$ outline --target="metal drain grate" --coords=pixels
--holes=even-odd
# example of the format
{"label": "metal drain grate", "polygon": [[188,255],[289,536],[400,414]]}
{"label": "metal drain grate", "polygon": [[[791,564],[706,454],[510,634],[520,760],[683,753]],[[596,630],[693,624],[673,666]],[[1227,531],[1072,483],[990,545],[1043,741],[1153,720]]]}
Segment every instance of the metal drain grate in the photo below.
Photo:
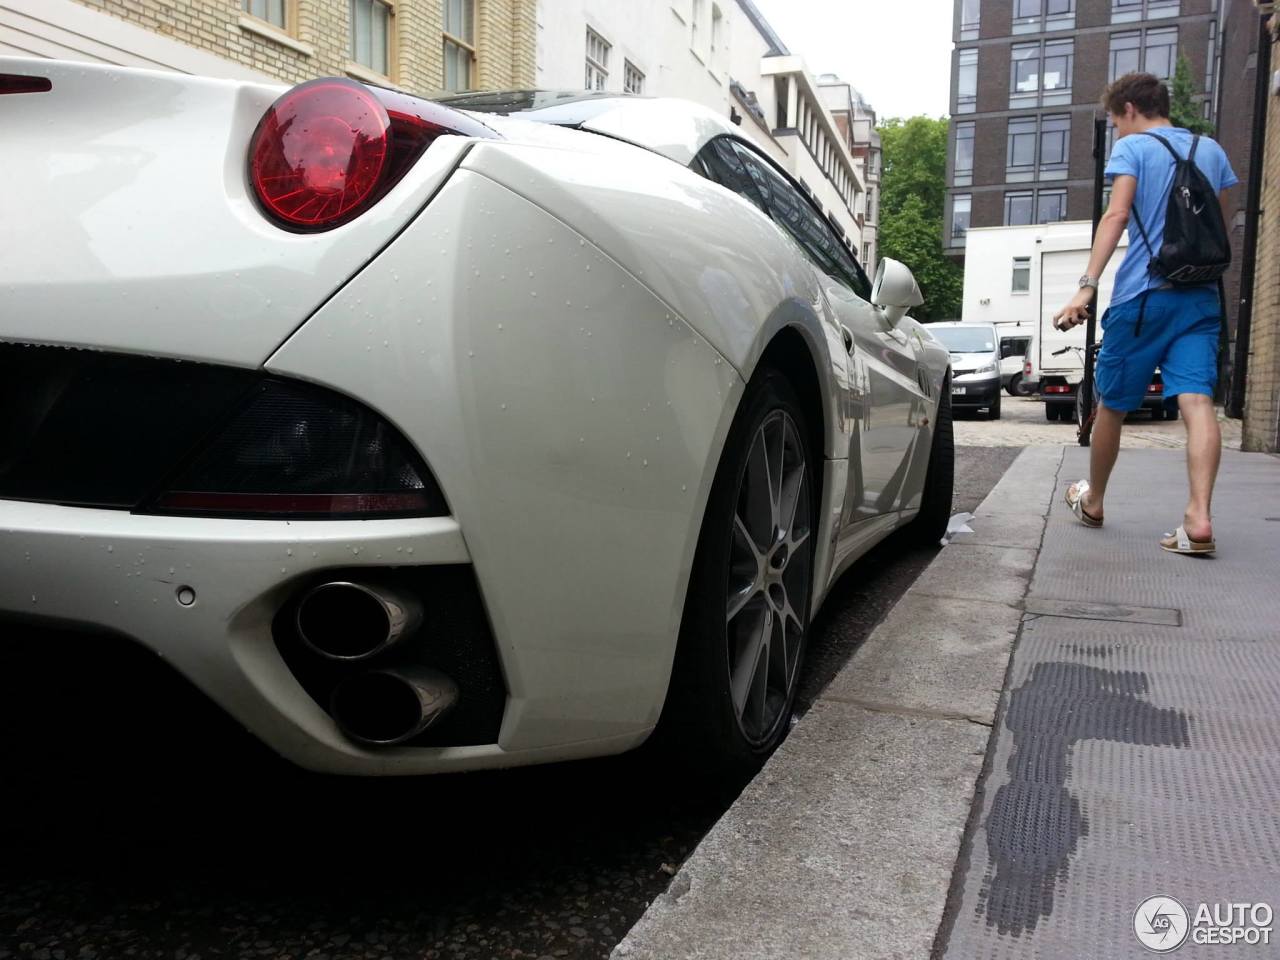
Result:
{"label": "metal drain grate", "polygon": [[1025,612],[1030,615],[1052,616],[1078,619],[1099,620],[1173,626],[1182,626],[1181,610],[1171,608],[1148,607],[1107,603],[1089,603],[1077,601],[1030,598],[1025,603]]}

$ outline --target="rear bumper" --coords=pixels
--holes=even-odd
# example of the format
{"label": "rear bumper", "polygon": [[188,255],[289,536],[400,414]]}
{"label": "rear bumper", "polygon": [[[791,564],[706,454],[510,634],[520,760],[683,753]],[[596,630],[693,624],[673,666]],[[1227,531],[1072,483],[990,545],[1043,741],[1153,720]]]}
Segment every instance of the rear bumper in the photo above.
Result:
{"label": "rear bumper", "polygon": [[951,397],[952,407],[987,407],[996,402],[1003,387],[1003,379],[997,376],[987,379],[979,380],[954,382],[951,388],[952,393]]}
{"label": "rear bumper", "polygon": [[[298,522],[143,516],[125,512],[0,500],[0,606],[3,637],[21,638],[20,617],[83,624],[129,638],[160,656],[277,753],[302,766],[320,772],[369,775],[420,773],[522,764],[620,751],[641,741],[644,733],[512,751],[496,743],[457,747],[401,747],[369,751],[349,741],[290,671],[273,638],[273,619],[302,584],[333,568],[377,570],[394,564],[455,565],[471,562],[458,523],[452,518]],[[194,593],[194,603],[179,602],[183,587]]]}

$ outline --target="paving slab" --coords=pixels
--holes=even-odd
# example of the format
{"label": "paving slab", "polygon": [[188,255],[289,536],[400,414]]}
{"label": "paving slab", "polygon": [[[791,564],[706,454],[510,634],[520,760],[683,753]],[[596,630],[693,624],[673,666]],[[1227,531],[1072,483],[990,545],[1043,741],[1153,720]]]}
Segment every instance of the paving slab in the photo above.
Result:
{"label": "paving slab", "polygon": [[1020,611],[1006,604],[939,598],[909,590],[858,652],[855,669],[844,669],[823,692],[823,698],[879,709],[917,710],[934,714],[964,717],[990,725],[1003,687],[1011,647],[1021,619]]}
{"label": "paving slab", "polygon": [[679,958],[737,958],[829,960],[914,960],[928,955],[941,917],[941,891],[946,889],[990,731],[971,722],[871,711],[825,699],[813,707],[756,779],[708,834],[663,895],[657,899],[612,955],[629,960],[675,960]]}
{"label": "paving slab", "polygon": [[952,542],[921,575],[912,589],[916,593],[940,598],[982,600],[1016,606],[1020,604],[1027,590],[1036,559],[1036,551],[1032,549],[968,544],[961,537]]}

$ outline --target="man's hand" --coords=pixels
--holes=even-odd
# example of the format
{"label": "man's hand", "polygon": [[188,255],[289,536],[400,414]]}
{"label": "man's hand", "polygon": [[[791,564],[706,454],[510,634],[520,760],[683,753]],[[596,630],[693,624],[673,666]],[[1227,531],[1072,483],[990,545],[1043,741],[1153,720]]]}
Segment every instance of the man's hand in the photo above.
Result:
{"label": "man's hand", "polygon": [[1053,321],[1055,327],[1061,331],[1065,331],[1085,322],[1087,318],[1087,308],[1093,299],[1094,291],[1087,286],[1079,290],[1062,310],[1055,314]]}

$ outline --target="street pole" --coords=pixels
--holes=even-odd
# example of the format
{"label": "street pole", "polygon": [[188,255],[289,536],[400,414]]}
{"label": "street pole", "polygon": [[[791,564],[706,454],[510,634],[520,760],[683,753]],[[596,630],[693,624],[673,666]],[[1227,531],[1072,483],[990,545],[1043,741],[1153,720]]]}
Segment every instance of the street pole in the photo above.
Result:
{"label": "street pole", "polygon": [[[1080,385],[1078,436],[1080,446],[1089,446],[1094,417],[1094,346],[1096,342],[1098,290],[1094,289],[1092,298],[1087,308],[1086,337],[1083,378]],[[1102,202],[1104,179],[1106,132],[1106,118],[1095,118],[1093,144],[1094,172],[1094,187],[1092,209],[1091,249],[1098,230],[1103,211]]]}

